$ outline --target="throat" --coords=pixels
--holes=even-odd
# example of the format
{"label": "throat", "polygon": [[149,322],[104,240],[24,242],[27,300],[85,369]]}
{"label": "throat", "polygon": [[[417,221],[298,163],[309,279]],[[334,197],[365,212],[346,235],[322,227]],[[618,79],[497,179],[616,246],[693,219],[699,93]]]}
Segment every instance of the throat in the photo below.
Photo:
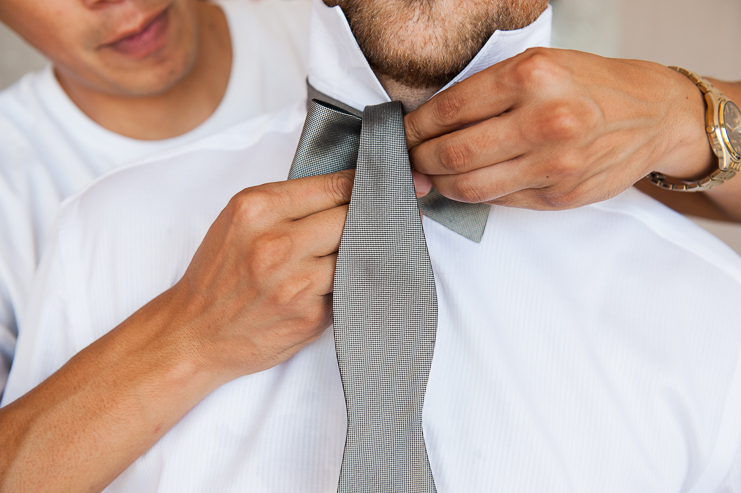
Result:
{"label": "throat", "polygon": [[441,87],[417,88],[413,88],[395,81],[395,80],[381,74],[376,74],[379,81],[391,99],[401,101],[403,105],[404,113],[408,113],[418,108],[434,95]]}

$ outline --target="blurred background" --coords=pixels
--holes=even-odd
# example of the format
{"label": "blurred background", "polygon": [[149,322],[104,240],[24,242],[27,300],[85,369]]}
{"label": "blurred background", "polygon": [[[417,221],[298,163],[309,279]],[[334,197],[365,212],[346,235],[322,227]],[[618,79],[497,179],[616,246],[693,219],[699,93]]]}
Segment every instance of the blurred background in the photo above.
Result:
{"label": "blurred background", "polygon": [[[741,80],[741,28],[741,0],[551,0],[554,7],[554,46],[592,52],[603,56],[649,60],[668,65],[679,65],[704,75],[731,80]],[[0,23],[0,89],[9,86],[24,73],[41,68],[46,62],[39,54]],[[697,223],[708,229],[741,253],[741,226],[698,219]]]}

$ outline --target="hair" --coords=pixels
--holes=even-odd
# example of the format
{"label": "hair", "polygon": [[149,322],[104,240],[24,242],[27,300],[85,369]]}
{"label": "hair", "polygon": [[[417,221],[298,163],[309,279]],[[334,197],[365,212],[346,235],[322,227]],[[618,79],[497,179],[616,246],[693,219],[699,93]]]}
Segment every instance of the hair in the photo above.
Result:
{"label": "hair", "polygon": [[442,87],[464,69],[496,30],[513,30],[522,28],[534,22],[547,6],[546,0],[324,0],[329,7],[339,5],[345,14],[358,43],[370,65],[376,72],[410,88],[423,88]]}

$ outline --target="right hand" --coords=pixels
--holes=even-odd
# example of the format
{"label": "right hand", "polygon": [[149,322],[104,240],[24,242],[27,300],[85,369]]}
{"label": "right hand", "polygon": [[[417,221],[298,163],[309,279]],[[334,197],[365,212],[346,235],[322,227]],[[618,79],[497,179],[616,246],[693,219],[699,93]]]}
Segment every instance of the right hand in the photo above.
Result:
{"label": "right hand", "polygon": [[194,350],[204,368],[213,368],[219,372],[219,384],[241,376],[268,369],[286,360],[302,347],[316,339],[332,323],[331,297],[337,253],[347,213],[355,171],[344,172],[268,184],[246,189],[234,196],[212,225],[181,280],[173,287],[170,299],[179,323],[168,324],[177,344],[186,343],[186,350]]}
{"label": "right hand", "polygon": [[180,281],[79,353],[38,386],[0,411],[0,491],[100,491],[160,439],[178,420],[214,389],[236,378],[273,367],[316,339],[331,322],[331,296],[336,258],[352,189],[354,171],[257,186],[238,193],[213,223]]}

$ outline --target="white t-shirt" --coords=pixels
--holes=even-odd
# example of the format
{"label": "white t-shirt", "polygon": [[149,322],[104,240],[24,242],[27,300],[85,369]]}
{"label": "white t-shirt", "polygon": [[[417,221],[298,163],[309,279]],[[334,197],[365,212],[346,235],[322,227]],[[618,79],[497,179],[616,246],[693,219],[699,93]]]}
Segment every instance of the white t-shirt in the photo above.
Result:
{"label": "white t-shirt", "polygon": [[[610,200],[575,210],[548,213],[493,206],[481,244],[476,244],[425,217],[424,228],[436,282],[439,310],[435,352],[425,401],[424,433],[437,488],[441,493],[514,492],[655,493],[741,491],[741,325],[736,304],[719,302],[741,298],[741,259],[728,247],[681,216],[633,189]],[[19,397],[181,277],[211,223],[233,195],[243,188],[286,178],[301,129],[306,107],[302,103],[277,115],[263,117],[104,177],[63,206],[38,275],[4,401]],[[346,412],[331,329],[321,337],[275,368],[231,381],[206,397],[108,487],[107,491],[336,492],[346,432]],[[353,45],[342,15],[316,1],[312,24],[310,79],[332,85],[325,75],[358,61],[336,52],[336,47]],[[537,33],[527,30],[504,37],[524,49]],[[356,102],[374,93],[373,85],[352,92]],[[373,75],[366,65],[354,79],[361,85]]]}
{"label": "white t-shirt", "polygon": [[232,41],[233,60],[230,78],[224,98],[212,116],[195,129],[179,137],[156,141],[144,141],[121,136],[102,127],[86,116],[69,98],[56,80],[51,67],[25,76],[17,83],[0,94],[0,394],[3,389],[13,354],[18,326],[22,325],[21,314],[48,230],[61,201],[98,177],[121,165],[217,132],[237,123],[267,112],[275,111],[305,97],[305,86],[309,8],[309,1],[262,1],[226,0],[218,3],[225,13]]}

